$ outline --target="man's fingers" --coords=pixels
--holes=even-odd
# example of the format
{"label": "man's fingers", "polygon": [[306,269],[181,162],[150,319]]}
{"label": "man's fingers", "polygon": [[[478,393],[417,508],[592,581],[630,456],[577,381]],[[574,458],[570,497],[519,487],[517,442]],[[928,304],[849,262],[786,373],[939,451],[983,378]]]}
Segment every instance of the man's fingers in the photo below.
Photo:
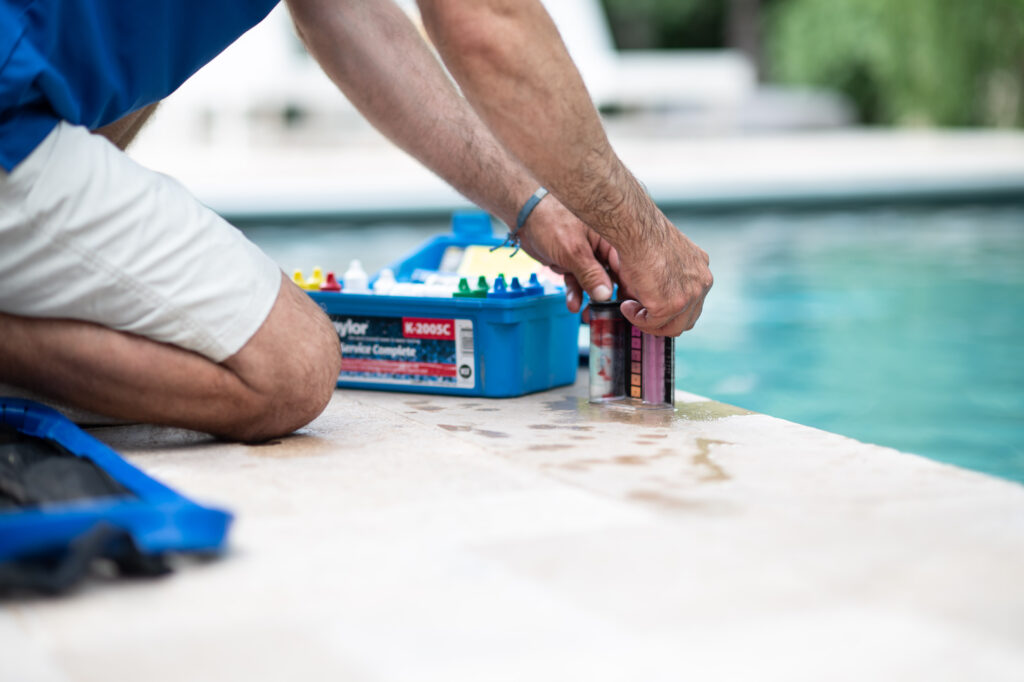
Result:
{"label": "man's fingers", "polygon": [[570,266],[576,281],[590,296],[593,301],[606,301],[611,299],[613,288],[613,283],[606,269],[595,257],[593,252],[588,250],[586,253],[576,258]]}
{"label": "man's fingers", "polygon": [[646,314],[646,310],[637,300],[624,300],[620,306],[620,310],[629,322],[637,326],[645,323]]}
{"label": "man's fingers", "polygon": [[617,250],[613,247],[609,246],[607,262],[611,270],[618,275],[620,268],[620,258]]}
{"label": "man's fingers", "polygon": [[683,332],[692,328],[697,318],[692,314],[695,308],[692,303],[675,315],[662,318],[655,317],[650,311],[639,302],[634,300],[625,300],[619,308],[628,322],[645,332],[661,336],[679,336]]}
{"label": "man's fingers", "polygon": [[694,326],[696,319],[690,312],[688,312],[674,318],[669,322],[661,327],[651,332],[659,336],[672,337],[677,337]]}
{"label": "man's fingers", "polygon": [[701,315],[703,310],[703,299],[698,304],[691,309],[686,325],[682,330],[684,332],[693,329]]}
{"label": "man's fingers", "polygon": [[567,306],[571,313],[575,313],[579,311],[582,301],[582,290],[579,283],[571,272],[565,274],[564,278],[566,287],[566,296]]}
{"label": "man's fingers", "polygon": [[597,302],[604,302],[611,299],[613,291],[613,285],[606,271],[601,269],[599,273],[592,272],[588,272],[583,276],[582,287],[590,295],[591,299]]}
{"label": "man's fingers", "polygon": [[606,270],[608,270],[617,278],[620,266],[619,256],[616,250],[608,241],[591,231],[588,237],[591,243],[592,249],[599,262],[603,263]]}
{"label": "man's fingers", "polygon": [[658,327],[648,328],[641,327],[642,331],[658,336],[669,337],[678,337],[685,331],[693,327],[693,322],[688,315],[681,315],[671,319],[668,323]]}

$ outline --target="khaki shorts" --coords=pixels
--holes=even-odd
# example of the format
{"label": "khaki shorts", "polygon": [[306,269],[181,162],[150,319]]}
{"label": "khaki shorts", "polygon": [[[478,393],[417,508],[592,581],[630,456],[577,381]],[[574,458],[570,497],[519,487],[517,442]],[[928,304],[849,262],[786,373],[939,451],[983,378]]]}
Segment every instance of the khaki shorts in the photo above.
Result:
{"label": "khaki shorts", "polygon": [[281,274],[276,264],[238,231],[198,201],[177,181],[140,166],[106,140],[79,126],[62,123],[9,175],[0,170],[0,312],[24,316],[84,320],[191,350],[219,363],[239,351],[264,322],[277,297]]}

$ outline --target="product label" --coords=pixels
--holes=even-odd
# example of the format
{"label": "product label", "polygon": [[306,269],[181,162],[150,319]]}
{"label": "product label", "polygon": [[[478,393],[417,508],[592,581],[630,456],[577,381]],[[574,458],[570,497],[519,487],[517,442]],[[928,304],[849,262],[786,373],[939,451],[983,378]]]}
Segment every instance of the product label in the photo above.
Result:
{"label": "product label", "polygon": [[331,314],[330,318],[340,338],[342,353],[341,380],[402,385],[430,385],[469,389],[475,388],[475,355],[472,320],[459,319],[337,315]]}

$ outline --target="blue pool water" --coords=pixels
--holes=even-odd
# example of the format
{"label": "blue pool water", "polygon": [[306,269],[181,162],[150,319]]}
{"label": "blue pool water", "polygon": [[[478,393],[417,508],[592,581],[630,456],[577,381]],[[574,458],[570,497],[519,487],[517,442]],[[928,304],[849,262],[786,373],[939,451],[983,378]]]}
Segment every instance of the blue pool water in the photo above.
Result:
{"label": "blue pool water", "polygon": [[[671,217],[710,254],[716,281],[698,326],[677,341],[677,387],[765,413],[1015,480],[1024,480],[1024,206],[874,209],[828,212],[773,212]],[[271,226],[247,228],[247,233],[287,269],[321,264],[341,270],[354,253],[372,271],[447,226],[439,223],[414,226],[382,223],[370,226]]]}

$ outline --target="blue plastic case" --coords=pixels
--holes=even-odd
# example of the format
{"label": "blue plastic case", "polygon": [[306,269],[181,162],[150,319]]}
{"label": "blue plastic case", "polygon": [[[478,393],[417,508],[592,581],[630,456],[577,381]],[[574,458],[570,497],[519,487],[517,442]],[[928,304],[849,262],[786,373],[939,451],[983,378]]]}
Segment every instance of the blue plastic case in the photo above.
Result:
{"label": "blue plastic case", "polygon": [[140,552],[149,555],[158,555],[171,551],[213,552],[222,548],[232,517],[228,512],[200,506],[148,476],[54,410],[34,402],[12,398],[0,398],[0,423],[10,425],[22,433],[55,442],[76,456],[88,459],[136,496],[106,497],[0,512],[0,561],[43,555],[62,553],[77,538],[100,524],[107,524],[127,532]]}
{"label": "blue plastic case", "polygon": [[[579,315],[568,312],[564,292],[507,298],[437,298],[322,292],[310,292],[311,296],[331,318],[343,343],[343,367],[337,385],[341,387],[489,397],[512,397],[573,383],[576,377]],[[407,281],[416,269],[437,269],[447,248],[475,245],[494,246],[502,242],[493,235],[489,215],[476,213],[455,215],[451,234],[437,236],[389,266],[398,281]]]}

